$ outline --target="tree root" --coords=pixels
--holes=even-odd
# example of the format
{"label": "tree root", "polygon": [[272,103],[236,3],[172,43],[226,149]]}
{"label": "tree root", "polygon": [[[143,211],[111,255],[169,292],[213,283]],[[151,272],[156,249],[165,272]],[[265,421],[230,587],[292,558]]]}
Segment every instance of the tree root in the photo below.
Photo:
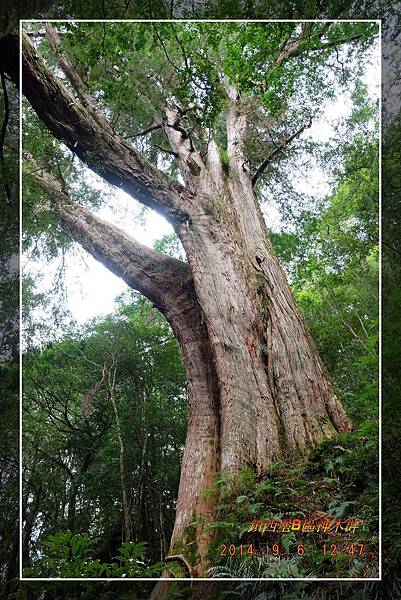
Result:
{"label": "tree root", "polygon": [[164,561],[167,562],[177,561],[181,563],[185,572],[189,577],[193,576],[192,568],[191,566],[184,557],[184,556],[180,554],[178,555],[172,555],[165,557]]}

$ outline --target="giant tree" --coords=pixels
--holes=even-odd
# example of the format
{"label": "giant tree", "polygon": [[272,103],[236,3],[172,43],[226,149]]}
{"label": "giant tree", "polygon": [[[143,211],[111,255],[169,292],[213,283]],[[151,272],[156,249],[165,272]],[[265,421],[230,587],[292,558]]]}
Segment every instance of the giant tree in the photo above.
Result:
{"label": "giant tree", "polygon": [[[54,220],[74,240],[132,287],[146,296],[165,315],[179,342],[188,378],[189,418],[171,550],[183,539],[189,522],[198,521],[196,539],[201,557],[205,556],[208,536],[203,534],[201,523],[213,519],[215,498],[204,494],[219,472],[235,473],[246,465],[261,474],[276,457],[304,458],[319,442],[351,428],[351,423],[333,390],[269,239],[269,215],[264,216],[259,201],[274,183],[274,178],[292,174],[280,172],[279,160],[304,134],[325,98],[358,67],[358,56],[369,46],[376,32],[376,24],[358,23],[129,23],[98,23],[45,25],[47,39],[40,45],[46,61],[27,34],[23,34],[22,93],[55,139],[45,150],[30,143],[26,149],[26,202],[36,184],[36,222]],[[156,210],[171,223],[184,248],[187,263],[146,248],[84,206],[72,183],[77,158],[110,184],[122,189],[147,207]],[[49,151],[62,156],[54,162]]]}

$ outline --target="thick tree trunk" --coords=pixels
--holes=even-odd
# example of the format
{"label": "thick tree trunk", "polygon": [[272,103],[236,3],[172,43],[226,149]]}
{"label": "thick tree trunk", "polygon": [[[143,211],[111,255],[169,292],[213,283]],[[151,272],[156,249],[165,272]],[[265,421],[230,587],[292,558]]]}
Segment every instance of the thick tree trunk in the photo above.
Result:
{"label": "thick tree trunk", "polygon": [[[223,471],[236,471],[247,463],[261,473],[276,456],[303,456],[322,439],[329,438],[337,431],[348,430],[350,425],[345,413],[335,397],[282,270],[274,254],[248,178],[244,175],[231,173],[223,192],[208,197],[210,216],[192,221],[191,227],[182,227],[181,236],[190,261],[198,300],[205,318],[219,386],[221,418],[221,467]],[[210,207],[212,197],[215,203]]]}
{"label": "thick tree trunk", "polygon": [[142,203],[161,212],[173,223],[185,249],[189,265],[162,256],[138,244],[128,236],[71,201],[54,178],[36,170],[35,177],[56,200],[52,205],[62,225],[82,246],[107,267],[154,302],[170,323],[180,345],[188,379],[189,419],[170,553],[177,554],[187,540],[189,523],[198,520],[195,537],[201,558],[198,573],[205,572],[209,536],[204,534],[200,521],[208,522],[214,519],[214,500],[203,495],[219,472],[235,473],[246,465],[261,474],[276,456],[284,456],[290,460],[304,457],[319,442],[351,427],[350,422],[335,396],[268,237],[268,232],[254,192],[252,178],[242,149],[246,123],[237,92],[232,86],[227,86],[228,111],[226,115],[228,164],[221,163],[216,143],[210,141],[206,159],[195,150],[189,137],[177,123],[177,113],[166,107],[163,130],[178,161],[185,186],[173,182],[112,131],[90,105],[82,106],[49,71],[24,36],[23,65],[23,90],[38,114],[57,137],[62,140],[89,166],[108,181],[135,195]]}
{"label": "thick tree trunk", "polygon": [[[242,136],[246,125],[242,116],[236,112],[235,89],[230,98],[232,107],[227,116],[228,165],[223,165],[213,144],[209,146],[208,161],[203,170],[199,155],[190,152],[188,142],[174,132],[166,131],[172,147],[182,158],[181,170],[191,191],[199,195],[189,220],[178,226],[177,231],[185,249],[191,269],[197,298],[206,326],[209,350],[217,380],[219,426],[214,428],[220,432],[217,447],[221,472],[235,473],[247,465],[260,475],[277,456],[291,460],[305,457],[320,441],[331,438],[337,432],[351,430],[350,421],[335,396],[310,335],[270,243],[267,228],[253,189],[252,179],[241,151]],[[180,486],[173,542],[189,522],[189,514],[181,509],[192,501],[189,491]],[[197,458],[197,451],[187,442],[182,468],[184,474]],[[193,436],[195,440],[204,426],[203,420],[202,425],[196,424]],[[187,166],[200,163],[200,173]]]}
{"label": "thick tree trunk", "polygon": [[273,252],[264,223],[247,175],[232,172],[223,192],[216,196],[212,215],[207,219],[197,219],[191,228],[182,228],[182,238],[190,259],[197,295],[205,316],[219,381],[222,422],[221,445],[221,465],[223,470],[234,470],[246,463],[253,465],[260,471],[277,455],[303,455],[321,440],[332,436],[335,430],[348,430],[349,422],[334,395],[282,270]]}

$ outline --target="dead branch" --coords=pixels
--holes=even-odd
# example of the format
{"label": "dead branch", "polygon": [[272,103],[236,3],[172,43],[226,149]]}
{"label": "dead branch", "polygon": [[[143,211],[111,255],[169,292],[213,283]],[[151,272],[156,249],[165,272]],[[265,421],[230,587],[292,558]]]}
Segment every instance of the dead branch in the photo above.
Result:
{"label": "dead branch", "polygon": [[282,141],[278,146],[273,149],[259,167],[255,173],[252,178],[252,185],[254,186],[272,160],[280,153],[297,137],[307,128],[311,127],[312,123],[312,119],[310,116],[309,122],[301,127],[293,134],[289,137]]}

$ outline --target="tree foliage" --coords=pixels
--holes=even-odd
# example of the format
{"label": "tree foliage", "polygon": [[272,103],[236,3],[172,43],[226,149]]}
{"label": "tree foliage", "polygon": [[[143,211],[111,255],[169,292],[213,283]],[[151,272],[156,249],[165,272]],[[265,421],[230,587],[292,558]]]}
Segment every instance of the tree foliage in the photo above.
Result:
{"label": "tree foliage", "polygon": [[[71,22],[56,26],[62,40],[57,52],[64,52],[83,84],[107,115],[113,129],[156,165],[176,178],[178,174],[177,161],[170,150],[160,125],[165,118],[163,108],[167,102],[179,113],[179,125],[202,156],[212,136],[216,141],[222,157],[228,151],[224,119],[228,108],[224,88],[227,82],[235,85],[241,96],[241,109],[247,113],[249,122],[245,150],[249,170],[256,174],[264,159],[297,133],[299,138],[283,152],[277,152],[269,167],[261,172],[261,198],[266,197],[268,189],[274,187],[285,194],[292,190],[291,178],[286,175],[288,169],[278,168],[277,164],[284,158],[288,159],[313,148],[309,139],[302,133],[321,113],[326,101],[335,97],[338,86],[356,86],[367,52],[377,34],[377,25],[373,23],[311,23],[152,23],[77,23]],[[66,187],[78,190],[80,201],[95,206],[97,197],[81,186],[77,187],[78,167],[32,114],[27,108],[26,123],[24,130],[24,148],[56,176],[63,178]],[[55,69],[57,62],[46,38],[38,37],[39,50]],[[28,217],[36,202],[30,186],[25,209]],[[46,213],[40,220],[47,227],[49,235],[51,219]],[[33,34],[41,25],[29,26]]]}
{"label": "tree foliage", "polygon": [[[184,375],[176,344],[168,327],[148,304],[138,301],[133,305],[121,305],[119,313],[89,324],[80,331],[72,331],[63,339],[32,351],[27,356],[24,369],[24,509],[26,550],[36,540],[26,564],[34,566],[40,558],[42,546],[48,538],[69,531],[71,535],[87,533],[100,540],[95,555],[110,563],[122,541],[148,541],[151,557],[156,562],[164,554],[173,523],[180,462],[186,430],[186,403]],[[128,493],[129,513],[132,519],[130,540],[122,538],[122,531],[125,515],[122,502],[123,485]],[[123,464],[118,464],[122,445],[124,451]],[[107,375],[113,371],[113,382]],[[112,397],[115,401],[116,413],[113,409]]]}

